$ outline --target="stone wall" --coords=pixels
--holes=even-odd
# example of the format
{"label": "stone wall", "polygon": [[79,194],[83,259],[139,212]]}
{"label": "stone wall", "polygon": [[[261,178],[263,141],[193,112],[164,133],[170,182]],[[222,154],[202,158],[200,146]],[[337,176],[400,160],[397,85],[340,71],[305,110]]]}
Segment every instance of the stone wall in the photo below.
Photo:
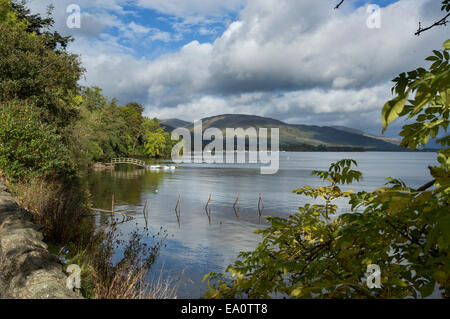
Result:
{"label": "stone wall", "polygon": [[31,214],[19,207],[4,185],[0,181],[0,299],[41,299],[45,298],[60,299],[81,298],[66,287],[67,276],[63,271],[63,266],[59,263],[57,258],[49,253],[46,244],[42,241],[43,237],[40,226],[33,223]]}

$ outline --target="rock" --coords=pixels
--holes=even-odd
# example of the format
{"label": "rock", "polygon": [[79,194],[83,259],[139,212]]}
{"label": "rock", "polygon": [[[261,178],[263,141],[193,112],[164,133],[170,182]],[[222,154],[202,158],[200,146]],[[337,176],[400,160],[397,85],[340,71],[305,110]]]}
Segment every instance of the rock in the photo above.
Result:
{"label": "rock", "polygon": [[47,246],[42,240],[41,226],[34,224],[30,213],[18,207],[15,201],[0,182],[0,298],[23,299],[76,299],[80,298],[76,293],[67,288],[66,283],[67,277],[57,259],[48,252]]}

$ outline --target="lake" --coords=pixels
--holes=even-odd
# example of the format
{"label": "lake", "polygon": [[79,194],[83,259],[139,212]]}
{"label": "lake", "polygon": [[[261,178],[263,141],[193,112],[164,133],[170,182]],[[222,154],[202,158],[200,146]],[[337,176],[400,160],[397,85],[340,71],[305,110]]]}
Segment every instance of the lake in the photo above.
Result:
{"label": "lake", "polygon": [[[210,271],[223,272],[228,265],[233,262],[240,251],[248,251],[254,249],[261,238],[253,233],[264,226],[264,216],[275,216],[286,217],[297,212],[299,207],[312,200],[292,193],[293,190],[305,185],[315,186],[322,185],[316,176],[311,176],[312,170],[326,170],[332,162],[348,158],[355,159],[358,163],[358,168],[363,174],[363,181],[344,189],[371,190],[384,186],[386,177],[400,178],[410,186],[419,187],[431,180],[427,167],[436,163],[436,153],[416,152],[367,152],[359,153],[281,152],[280,157],[280,169],[276,175],[261,175],[259,166],[254,164],[189,164],[179,165],[176,170],[155,172],[123,167],[119,167],[114,171],[91,172],[88,178],[95,208],[111,209],[112,193],[115,199],[116,210],[127,209],[135,212],[131,214],[137,219],[119,226],[125,234],[131,233],[136,227],[145,227],[143,208],[148,197],[149,203],[149,225],[155,234],[162,226],[171,235],[166,240],[167,247],[163,248],[150,276],[158,277],[162,271],[165,277],[178,278],[178,298],[200,298],[206,290],[206,284],[202,282],[203,276]],[[239,193],[240,199],[240,217],[238,221],[232,207]],[[211,194],[211,224],[206,214],[205,206]],[[259,218],[258,205],[260,193],[264,203],[263,218]],[[180,205],[181,215],[179,226],[175,210],[179,194],[181,199]],[[98,214],[98,223],[103,223],[109,218],[107,214]],[[343,212],[348,208],[344,200],[340,204]]]}

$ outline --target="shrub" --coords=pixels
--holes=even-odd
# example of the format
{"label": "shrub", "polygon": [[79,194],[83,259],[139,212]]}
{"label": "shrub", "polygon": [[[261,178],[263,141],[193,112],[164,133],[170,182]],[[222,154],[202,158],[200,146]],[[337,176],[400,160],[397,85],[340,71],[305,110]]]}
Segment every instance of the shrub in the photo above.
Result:
{"label": "shrub", "polygon": [[0,168],[5,176],[12,180],[16,180],[36,176],[47,178],[72,177],[75,172],[75,166],[70,157],[69,152],[57,130],[52,125],[42,122],[40,118],[40,114],[37,108],[25,102],[14,101],[0,104]]}

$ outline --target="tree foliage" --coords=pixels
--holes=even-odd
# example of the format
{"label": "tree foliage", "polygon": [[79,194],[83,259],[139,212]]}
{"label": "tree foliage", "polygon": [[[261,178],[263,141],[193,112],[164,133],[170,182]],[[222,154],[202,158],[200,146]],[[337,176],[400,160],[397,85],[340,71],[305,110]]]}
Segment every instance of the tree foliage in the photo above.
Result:
{"label": "tree foliage", "polygon": [[169,134],[162,130],[157,119],[149,120],[142,115],[144,108],[139,103],[133,102],[129,103],[124,106],[117,105],[116,99],[109,101],[102,93],[101,89],[97,87],[86,87],[75,99],[80,118],[70,129],[69,137],[71,141],[73,156],[83,166],[88,166],[96,161],[106,161],[116,157],[136,156],[162,157],[168,154],[167,149],[171,143]]}
{"label": "tree foliage", "polygon": [[145,119],[144,124],[144,128],[145,132],[144,136],[145,144],[145,150],[146,154],[150,157],[156,157],[156,158],[169,156],[171,152],[173,144],[170,134],[166,132],[161,128],[158,120],[155,118],[153,119]]}
{"label": "tree foliage", "polygon": [[[78,57],[63,50],[56,50],[49,46],[49,34],[36,32],[41,24],[36,21],[31,29],[27,29],[31,25],[28,20],[20,19],[20,14],[14,11],[10,1],[1,1],[0,24],[0,102],[10,101],[14,99],[28,102],[42,109],[42,119],[59,127],[64,127],[76,119],[77,115],[76,111],[72,104],[73,97],[78,91],[78,81],[83,72]],[[41,21],[42,27],[46,24],[45,20]]]}
{"label": "tree foliage", "polygon": [[[343,191],[340,186],[361,179],[361,173],[351,168],[357,164],[351,160],[345,160],[332,164],[328,171],[316,171],[312,173],[330,185],[315,188],[308,185],[293,192],[315,199],[322,199],[322,204],[308,204],[299,208],[299,213],[287,218],[268,217],[269,228],[256,232],[262,235],[262,241],[253,252],[241,252],[238,258],[226,271],[231,273],[231,279],[223,274],[211,273],[206,276],[210,288],[206,296],[210,298],[234,298],[238,297],[263,298],[282,296],[301,298],[385,298],[428,297],[434,292],[444,297],[450,297],[450,181],[449,136],[438,139],[444,148],[438,152],[438,166],[430,167],[430,174],[433,181],[417,189],[406,186],[402,181],[389,178],[386,186],[373,192],[361,192]],[[416,122],[404,126],[402,133],[402,146],[414,149],[420,144],[426,145],[430,137],[436,138],[439,133],[446,133],[449,122],[449,40],[442,51],[434,51],[434,55],[426,58],[433,63],[428,70],[422,68],[400,75],[396,78],[393,90],[395,97],[385,105],[382,114],[384,129],[398,117],[414,118]],[[381,269],[381,288],[370,289],[366,284],[367,265],[377,264]],[[351,212],[340,214],[335,200],[346,197],[350,198]]]}
{"label": "tree foliage", "polygon": [[28,33],[32,33],[43,36],[46,40],[46,44],[49,49],[54,50],[62,49],[66,49],[69,42],[73,41],[73,38],[69,36],[64,37],[56,31],[50,31],[54,24],[54,20],[51,15],[53,10],[53,5],[48,6],[47,15],[44,19],[40,14],[31,14],[31,10],[26,7],[26,0],[21,1],[11,1],[10,7],[13,10],[19,21],[23,21],[25,24],[25,29]]}
{"label": "tree foliage", "polygon": [[10,102],[0,106],[0,169],[4,175],[13,180],[38,176],[48,178],[60,178],[73,176],[75,168],[68,149],[63,142],[55,127],[42,121],[37,108],[29,104],[24,104],[17,102]]}
{"label": "tree foliage", "polygon": [[[397,97],[386,103],[382,111],[383,127],[384,132],[388,125],[400,116],[415,120],[414,124],[405,125],[400,134],[403,138],[401,146],[413,149],[417,148],[419,144],[426,145],[430,138],[436,138],[440,132],[446,131],[448,127],[448,121],[450,98],[450,69],[449,65],[450,53],[450,39],[443,44],[444,50],[440,51],[436,50],[433,51],[434,55],[428,57],[426,60],[432,62],[431,66],[428,71],[424,68],[420,68],[406,73],[402,73],[392,81],[395,83],[393,90]],[[437,140],[443,147],[449,144],[449,136]]]}
{"label": "tree foliage", "polygon": [[75,175],[75,164],[71,158],[69,149],[62,133],[65,127],[77,118],[77,111],[72,104],[72,98],[78,89],[77,83],[82,72],[77,56],[72,55],[49,44],[51,42],[50,34],[40,29],[51,26],[53,20],[42,19],[37,15],[32,15],[20,4],[5,0],[0,0],[0,165],[2,174],[13,180],[35,176],[50,178],[65,178],[69,180]]}

